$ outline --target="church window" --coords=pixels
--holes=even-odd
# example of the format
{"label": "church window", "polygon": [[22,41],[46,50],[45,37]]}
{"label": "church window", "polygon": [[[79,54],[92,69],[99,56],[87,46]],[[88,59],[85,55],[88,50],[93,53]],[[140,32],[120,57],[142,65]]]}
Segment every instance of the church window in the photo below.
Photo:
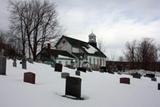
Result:
{"label": "church window", "polygon": [[92,61],[90,56],[89,61],[91,65],[93,63],[90,61]]}

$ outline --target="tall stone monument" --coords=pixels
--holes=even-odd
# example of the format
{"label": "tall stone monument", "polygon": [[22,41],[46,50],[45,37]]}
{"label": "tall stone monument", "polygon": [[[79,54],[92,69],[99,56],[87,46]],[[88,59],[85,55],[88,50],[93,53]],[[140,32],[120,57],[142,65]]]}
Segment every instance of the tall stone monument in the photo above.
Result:
{"label": "tall stone monument", "polygon": [[6,75],[6,58],[7,57],[3,56],[4,51],[1,51],[0,54],[0,75]]}
{"label": "tall stone monument", "polygon": [[14,57],[13,62],[13,67],[17,67],[16,57],[15,59]]}
{"label": "tall stone monument", "polygon": [[22,69],[27,69],[27,65],[26,58],[23,58],[22,61]]}

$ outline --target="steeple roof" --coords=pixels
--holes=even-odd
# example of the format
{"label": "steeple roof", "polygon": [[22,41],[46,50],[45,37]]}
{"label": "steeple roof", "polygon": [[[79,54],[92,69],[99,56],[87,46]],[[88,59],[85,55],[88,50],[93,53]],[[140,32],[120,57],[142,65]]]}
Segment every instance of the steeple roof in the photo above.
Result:
{"label": "steeple roof", "polygon": [[97,36],[92,32],[92,33],[88,35],[90,36]]}

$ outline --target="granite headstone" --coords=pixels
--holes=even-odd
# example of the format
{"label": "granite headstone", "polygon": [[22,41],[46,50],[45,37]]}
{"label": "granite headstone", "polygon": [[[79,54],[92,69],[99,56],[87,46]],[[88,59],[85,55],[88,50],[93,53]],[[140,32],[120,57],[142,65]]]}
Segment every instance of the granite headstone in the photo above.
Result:
{"label": "granite headstone", "polygon": [[75,97],[78,99],[81,99],[81,78],[73,77],[67,77],[66,80],[66,84],[65,95],[67,95]]}
{"label": "granite headstone", "polygon": [[4,56],[0,56],[0,75],[6,75],[6,57]]}

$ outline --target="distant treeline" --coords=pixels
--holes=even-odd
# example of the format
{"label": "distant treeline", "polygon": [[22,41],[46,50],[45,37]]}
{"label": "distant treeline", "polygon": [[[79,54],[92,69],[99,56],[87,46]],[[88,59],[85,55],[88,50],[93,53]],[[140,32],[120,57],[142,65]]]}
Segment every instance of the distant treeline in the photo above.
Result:
{"label": "distant treeline", "polygon": [[129,62],[115,61],[106,61],[106,67],[108,67],[112,69],[113,67],[114,69],[117,68],[115,69],[121,68],[130,70],[135,69],[142,69],[152,71],[160,71],[160,62],[154,62],[145,64],[141,62],[131,62],[133,63]]}

